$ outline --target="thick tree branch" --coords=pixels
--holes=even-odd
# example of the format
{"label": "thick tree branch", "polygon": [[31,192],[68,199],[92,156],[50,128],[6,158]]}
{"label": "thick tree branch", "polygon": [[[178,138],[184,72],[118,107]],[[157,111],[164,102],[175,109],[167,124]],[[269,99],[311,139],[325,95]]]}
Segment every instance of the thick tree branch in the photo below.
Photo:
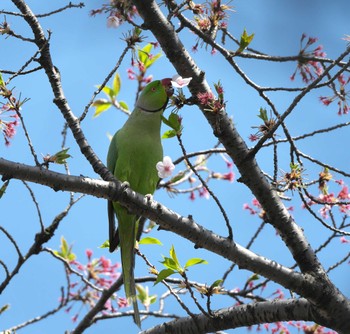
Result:
{"label": "thick tree branch", "polygon": [[193,242],[197,247],[204,248],[220,255],[231,261],[236,262],[240,267],[248,269],[254,272],[260,272],[267,277],[278,281],[285,287],[293,290],[302,284],[303,276],[295,272],[272,261],[257,255],[241,246],[225,238],[219,236],[199,225],[190,217],[184,217],[155,201],[136,193],[126,185],[119,182],[110,182],[79,176],[73,176],[59,173],[38,167],[32,167],[24,164],[16,163],[0,158],[0,175],[3,175],[2,179],[5,180],[13,178],[36,183],[49,187],[56,191],[65,191],[78,192],[91,195],[100,198],[113,200],[117,200],[131,211],[148,218],[156,222],[165,229],[169,230],[182,236]]}
{"label": "thick tree branch", "polygon": [[312,312],[309,302],[304,299],[298,300],[276,300],[269,302],[262,302],[251,304],[240,305],[217,311],[214,317],[208,317],[202,314],[196,316],[196,322],[190,317],[177,319],[151,328],[142,332],[142,334],[158,334],[179,333],[177,334],[188,333],[197,334],[214,332],[220,330],[224,330],[232,328],[236,328],[258,324],[267,323],[274,321],[285,321],[290,319],[301,320],[312,320]]}

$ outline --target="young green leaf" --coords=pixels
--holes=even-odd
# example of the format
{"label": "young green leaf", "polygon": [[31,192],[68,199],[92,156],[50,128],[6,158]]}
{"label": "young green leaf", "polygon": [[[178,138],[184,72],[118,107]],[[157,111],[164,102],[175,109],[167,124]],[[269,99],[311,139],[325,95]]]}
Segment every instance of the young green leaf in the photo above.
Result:
{"label": "young green leaf", "polygon": [[106,86],[102,89],[102,93],[103,91],[107,96],[108,98],[109,96],[110,100],[113,100],[114,99],[116,95],[113,89],[107,86]]}
{"label": "young green leaf", "polygon": [[172,112],[169,116],[168,119],[163,116],[162,117],[162,121],[167,125],[174,130],[178,132],[181,131],[181,120],[180,116],[176,113]]}
{"label": "young green leaf", "polygon": [[138,293],[138,296],[137,296],[142,303],[144,299],[147,298],[148,293],[147,292],[145,288],[141,285],[140,284],[136,284],[136,289]]}
{"label": "young green leaf", "polygon": [[180,269],[182,269],[172,258],[164,257],[164,260],[159,263],[162,263],[166,268],[176,271],[180,271]]}
{"label": "young green leaf", "polygon": [[114,97],[115,97],[119,94],[121,86],[121,81],[120,77],[118,73],[116,73],[116,75],[114,77],[113,81],[113,85]]}
{"label": "young green leaf", "polygon": [[269,121],[268,120],[267,110],[264,108],[260,108],[258,117],[261,119],[265,122]]}
{"label": "young green leaf", "polygon": [[73,252],[72,254],[72,246],[68,246],[68,244],[64,237],[62,235],[61,240],[60,251],[54,251],[54,254],[70,262],[74,260],[75,260],[76,256]]}
{"label": "young green leaf", "polygon": [[53,163],[60,164],[64,164],[68,161],[65,160],[71,157],[71,155],[67,153],[69,149],[70,148],[66,148],[54,154],[53,156],[49,157],[48,161]]}
{"label": "young green leaf", "polygon": [[139,47],[138,52],[138,57],[141,62],[145,65],[147,59],[152,48],[152,44],[149,43],[146,45],[141,49]]}
{"label": "young green leaf", "polygon": [[174,130],[168,130],[164,132],[161,138],[164,139],[168,139],[176,136],[177,132]]}
{"label": "young green leaf", "polygon": [[152,237],[145,237],[139,241],[139,244],[148,244],[163,245],[159,239]]}
{"label": "young green leaf", "polygon": [[171,275],[177,272],[171,269],[165,269],[158,273],[157,278],[154,284],[155,285],[162,281]]}
{"label": "young green leaf", "polygon": [[107,109],[111,107],[112,103],[111,102],[106,100],[107,99],[99,99],[95,101],[94,101],[92,105],[92,106],[96,108],[95,112],[93,116],[93,117],[97,117],[98,116],[103,112],[107,110]]}
{"label": "young green leaf", "polygon": [[0,307],[0,315],[11,307],[9,306],[11,305],[7,304],[3,305],[5,306]]}
{"label": "young green leaf", "polygon": [[211,289],[216,287],[221,286],[221,285],[223,281],[222,279],[217,279],[219,280],[214,281],[212,285],[210,287]]}
{"label": "young green leaf", "polygon": [[250,282],[255,281],[253,280],[258,280],[260,277],[258,274],[254,273],[247,281],[247,283]]}
{"label": "young green leaf", "polygon": [[138,284],[137,283],[136,288],[138,293],[137,297],[146,308],[156,301],[157,297],[156,295],[151,295],[150,297],[148,287],[144,288],[142,285]]}
{"label": "young green leaf", "polygon": [[129,109],[128,104],[127,106],[126,102],[122,101],[119,101],[119,104],[123,109],[128,111]]}
{"label": "young green leaf", "polygon": [[171,178],[169,182],[172,184],[173,183],[175,183],[183,178],[186,174],[186,172],[184,171],[180,171],[172,178]]}
{"label": "young green leaf", "polygon": [[170,250],[170,255],[177,267],[182,269],[177,257],[174,246],[173,244]]}
{"label": "young green leaf", "polygon": [[207,264],[209,263],[205,260],[198,258],[191,258],[193,259],[189,259],[186,263],[184,268],[186,269],[187,268],[194,265],[203,264]]}
{"label": "young green leaf", "polygon": [[2,197],[5,193],[8,185],[10,181],[11,180],[8,180],[4,182],[0,189],[0,198],[2,198]]}
{"label": "young green leaf", "polygon": [[138,56],[140,63],[141,61],[145,68],[146,69],[148,69],[161,55],[161,53],[159,53],[155,55],[151,55],[151,51],[153,47],[154,46],[150,43],[138,50]]}
{"label": "young green leaf", "polygon": [[246,49],[253,39],[254,37],[254,33],[250,35],[249,36],[244,28],[244,31],[242,35],[241,34],[240,45],[237,51],[235,52],[239,53]]}
{"label": "young green leaf", "polygon": [[103,242],[103,244],[100,244],[102,245],[98,247],[101,248],[109,248],[109,240],[105,240],[107,241]]}
{"label": "young green leaf", "polygon": [[5,84],[3,79],[2,76],[1,71],[0,74],[0,86],[4,86]]}

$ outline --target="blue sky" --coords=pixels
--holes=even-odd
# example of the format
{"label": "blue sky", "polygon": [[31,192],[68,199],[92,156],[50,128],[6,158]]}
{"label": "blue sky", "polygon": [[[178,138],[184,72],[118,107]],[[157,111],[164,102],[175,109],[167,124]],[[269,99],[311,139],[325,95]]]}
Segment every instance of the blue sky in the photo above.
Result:
{"label": "blue sky", "polygon": [[[229,22],[229,30],[238,37],[245,28],[256,35],[251,47],[265,53],[284,56],[298,54],[301,33],[318,38],[329,58],[336,58],[345,48],[344,34],[349,34],[349,21],[350,3],[345,0],[335,2],[258,0],[235,1],[231,3],[234,7]],[[90,99],[97,84],[101,83],[114,65],[125,45],[121,38],[127,27],[107,29],[105,16],[89,17],[89,11],[100,6],[103,1],[92,1],[82,9],[74,9],[40,20],[44,30],[52,30],[51,47],[54,64],[60,69],[65,96],[75,115],[80,116]],[[1,316],[1,330],[13,326],[55,307],[60,293],[59,287],[65,284],[64,270],[61,264],[45,255],[30,258],[0,298],[0,306],[8,302],[12,307]],[[52,104],[52,94],[43,73],[35,73],[28,77],[17,78],[10,86],[16,94],[32,98],[23,107],[23,116],[37,154],[52,154],[60,150],[63,119],[56,107]],[[255,91],[248,87],[220,57],[202,49],[191,55],[205,72],[209,85],[221,80],[225,91],[227,110],[245,140],[253,131],[250,127],[259,123],[256,115],[260,107],[267,107]],[[106,204],[104,200],[85,197],[72,210],[47,246],[57,250],[62,234],[73,246],[73,250],[83,263],[86,248],[92,249],[95,256],[110,255],[97,247],[107,238],[107,223]],[[15,237],[24,253],[31,244],[39,228],[35,207],[22,183],[12,180],[9,189],[0,202],[1,224]],[[230,264],[203,250],[195,250],[188,241],[182,240],[171,233],[154,231],[151,235],[160,239],[165,246],[146,246],[142,249],[153,262],[160,266],[161,255],[167,255],[172,243],[178,251],[182,263],[190,257],[201,257],[209,261],[208,268],[200,266],[191,269],[189,278],[209,284],[221,276]],[[260,222],[242,209],[243,203],[251,203],[252,195],[240,183],[213,181],[211,185],[232,218],[236,241],[245,246]],[[336,106],[324,107],[318,100],[319,92],[304,99],[287,122],[293,136],[348,120],[348,116],[338,117]],[[219,234],[226,234],[223,220],[213,200],[197,199],[193,202],[188,199],[188,195],[173,197],[161,190],[154,195],[157,200],[184,215],[192,214],[197,222]],[[114,133],[124,122],[127,116],[111,109],[95,119],[91,109],[82,126],[87,139],[99,157],[104,161],[109,144],[107,133]],[[300,79],[290,82],[289,77],[294,71],[296,63],[270,64],[252,60],[236,59],[240,67],[260,86],[303,86]],[[334,133],[330,139],[325,136],[312,139],[300,145],[302,150],[341,169],[349,170],[349,151],[345,149],[347,129]],[[183,140],[188,152],[209,148],[216,144],[216,140],[198,108],[182,109],[184,129]],[[15,39],[1,37],[0,42],[0,69],[18,69],[26,58],[33,54],[34,48]],[[40,206],[45,224],[49,224],[55,216],[65,208],[70,194],[55,192],[37,185],[31,185]],[[267,228],[254,246],[253,251],[288,265],[292,264],[291,258],[271,228]],[[33,160],[21,128],[18,133],[8,148],[0,143],[0,157],[33,165]],[[66,329],[75,328],[68,314],[62,313],[25,329],[24,333],[45,333],[49,327],[51,333],[61,333]],[[294,196],[295,217],[303,226],[311,244],[316,247],[328,234],[301,210],[299,200]],[[73,175],[96,176],[69,134],[66,146],[71,148],[70,171]],[[130,53],[119,70],[122,80],[121,98],[133,106],[136,83],[128,80],[126,71],[130,66]],[[112,330],[137,332],[130,318],[100,322],[85,333]],[[172,76],[175,71],[164,55],[150,70],[155,79]],[[350,295],[347,281],[350,271],[348,265],[331,273],[331,277],[345,294]],[[347,252],[344,245],[338,243],[320,256],[326,267]],[[17,255],[9,242],[0,234],[0,255],[11,268]],[[43,13],[65,5],[66,1],[42,2],[28,1],[34,13]],[[293,94],[269,94],[281,114],[293,100]],[[30,37],[27,27],[20,19],[9,15],[5,18],[15,32]],[[182,154],[175,140],[165,140],[164,153],[175,159]],[[242,269],[229,277],[230,288],[237,287],[251,275]],[[271,149],[265,149],[257,158],[263,169],[271,173]],[[225,162],[219,157],[210,161],[208,167],[219,172],[227,172]],[[287,170],[289,163],[287,146],[281,146],[281,169]],[[191,34],[180,34],[189,50],[195,43],[195,36]],[[139,276],[147,274],[147,269],[139,260],[136,272]],[[11,1],[4,0],[1,9],[15,11]],[[306,173],[311,180],[318,173],[310,166]],[[52,166],[53,170],[64,173],[64,166]],[[150,327],[155,321],[147,319],[143,328]],[[247,329],[238,329],[227,333],[246,333]],[[155,41],[150,33],[145,33],[148,41]],[[169,311],[175,302],[169,300]],[[120,261],[118,254],[113,256],[115,261]],[[330,95],[325,88],[322,94]],[[177,166],[177,171],[185,166]]]}

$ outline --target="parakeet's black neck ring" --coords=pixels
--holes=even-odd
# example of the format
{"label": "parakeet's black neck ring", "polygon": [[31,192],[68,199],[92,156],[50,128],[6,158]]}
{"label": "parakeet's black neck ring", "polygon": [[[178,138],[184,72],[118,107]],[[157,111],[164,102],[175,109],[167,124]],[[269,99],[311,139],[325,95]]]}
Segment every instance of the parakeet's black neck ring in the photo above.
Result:
{"label": "parakeet's black neck ring", "polygon": [[158,112],[165,109],[168,103],[168,100],[170,99],[167,99],[163,106],[157,109],[152,110],[144,108],[145,107],[141,107],[137,105],[137,109],[138,108],[143,111],[147,112],[152,113]]}

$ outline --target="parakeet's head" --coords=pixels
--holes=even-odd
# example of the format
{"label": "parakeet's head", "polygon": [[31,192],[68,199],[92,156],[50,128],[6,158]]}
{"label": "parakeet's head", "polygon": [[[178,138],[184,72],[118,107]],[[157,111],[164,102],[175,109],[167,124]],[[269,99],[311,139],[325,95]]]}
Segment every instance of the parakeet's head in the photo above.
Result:
{"label": "parakeet's head", "polygon": [[171,82],[171,78],[166,78],[161,80],[157,80],[150,83],[143,89],[138,99],[136,106],[140,109],[147,112],[156,112],[160,111],[165,108],[168,102],[169,97],[173,95],[174,91]]}

